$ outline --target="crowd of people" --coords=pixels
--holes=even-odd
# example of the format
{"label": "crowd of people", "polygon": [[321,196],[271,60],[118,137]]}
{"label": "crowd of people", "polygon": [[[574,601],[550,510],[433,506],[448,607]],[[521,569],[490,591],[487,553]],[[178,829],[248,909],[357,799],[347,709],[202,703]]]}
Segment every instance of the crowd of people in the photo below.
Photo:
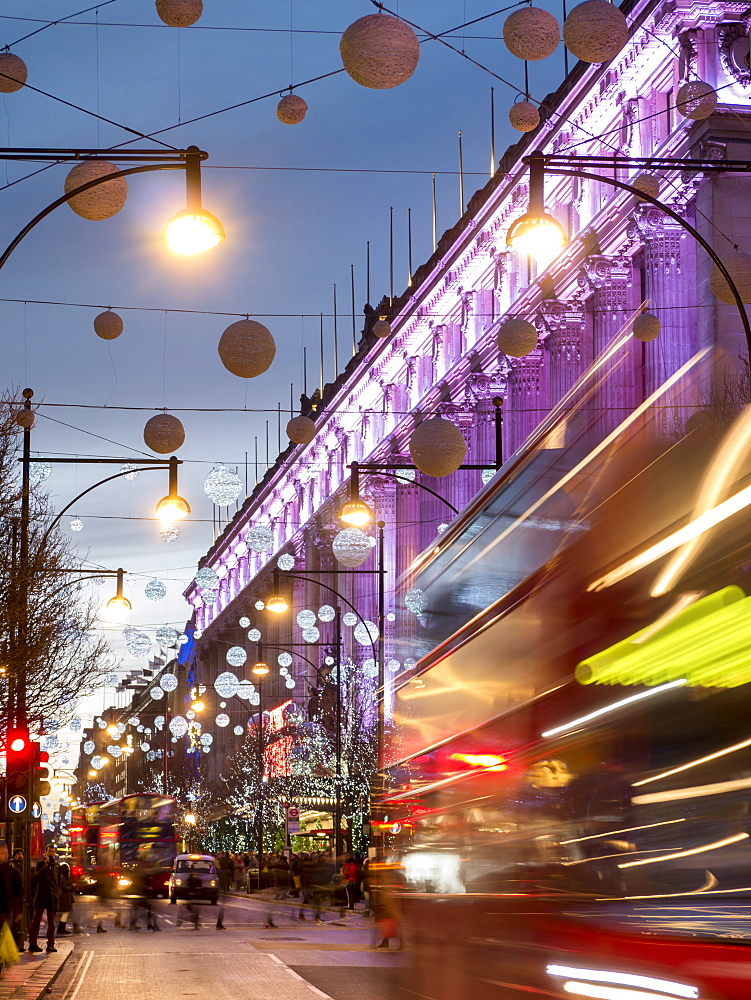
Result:
{"label": "crowd of people", "polygon": [[[0,842],[0,933],[5,933],[7,928],[12,937],[17,950],[37,953],[42,951],[38,941],[42,921],[46,916],[46,949],[48,953],[57,951],[55,944],[57,934],[65,935],[71,933],[67,928],[67,921],[73,906],[73,889],[69,864],[58,861],[54,844],[48,846],[43,857],[33,869],[27,885],[24,880],[24,855],[22,850],[16,848],[10,858],[7,845]],[[23,918],[25,909],[28,919],[28,948],[23,932]]]}

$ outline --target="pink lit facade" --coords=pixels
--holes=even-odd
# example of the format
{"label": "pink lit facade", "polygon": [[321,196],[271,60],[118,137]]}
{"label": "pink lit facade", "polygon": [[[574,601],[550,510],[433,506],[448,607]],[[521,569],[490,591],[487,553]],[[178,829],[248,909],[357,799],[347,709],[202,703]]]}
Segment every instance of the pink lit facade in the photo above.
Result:
{"label": "pink lit facade", "polygon": [[[507,249],[506,230],[527,207],[529,173],[520,158],[535,149],[557,153],[746,160],[751,152],[751,78],[745,3],[635,3],[628,15],[633,30],[625,50],[608,65],[577,65],[558,92],[545,100],[541,127],[506,152],[493,179],[471,199],[467,212],[442,238],[434,256],[419,269],[409,290],[388,309],[388,301],[375,311],[389,313],[393,335],[378,341],[366,329],[358,355],[334,384],[327,386],[314,441],[283,453],[202,561],[219,574],[217,603],[205,605],[195,584],[186,591],[203,638],[196,644],[200,675],[208,679],[225,669],[228,644],[245,644],[251,661],[256,652],[237,622],[246,615],[268,643],[295,651],[293,699],[303,706],[316,682],[315,669],[297,657],[296,644],[304,642],[295,620],[298,611],[338,602],[315,581],[323,581],[345,596],[364,619],[377,623],[377,576],[339,573],[330,546],[340,526],[335,515],[347,493],[348,462],[409,462],[408,441],[415,424],[436,413],[452,419],[466,436],[468,463],[492,465],[495,455],[494,396],[504,397],[503,454],[507,461],[642,305],[660,318],[662,334],[650,344],[633,341],[628,359],[600,402],[605,432],[702,347],[720,347],[731,366],[746,350],[735,307],[719,303],[709,288],[710,260],[689,235],[657,209],[603,183],[552,176],[546,180],[546,207],[562,224],[570,243],[545,269]],[[421,621],[404,603],[411,564],[426,547],[436,545],[453,512],[414,483],[363,475],[361,493],[385,524],[386,603],[385,650],[388,717],[391,686],[409,658],[419,658]],[[736,246],[751,254],[751,201],[745,176],[658,171],[661,199],[687,218],[723,258]],[[295,556],[295,571],[324,571],[325,575],[286,584],[294,613],[275,618],[253,606],[270,593],[272,572],[282,552]],[[367,674],[373,649],[356,641],[353,627],[344,627],[344,651],[362,680],[345,711],[373,721],[375,680]],[[675,111],[675,97],[682,82],[699,78],[717,89],[718,106],[708,119],[692,122]],[[508,316],[521,316],[537,326],[539,345],[524,359],[507,358],[497,347],[497,329]],[[441,480],[416,476],[460,510],[483,489],[483,473],[468,469]],[[300,651],[320,666],[335,638],[333,623],[318,621],[321,644]],[[261,554],[250,551],[245,536],[253,524],[272,529],[274,550]],[[270,708],[291,697],[275,667],[263,703]],[[631,182],[637,171],[619,168],[617,179]],[[362,569],[377,568],[376,548]],[[220,767],[220,746],[207,764]],[[263,657],[274,666],[277,653],[270,650]],[[487,605],[502,595],[487,594]]]}

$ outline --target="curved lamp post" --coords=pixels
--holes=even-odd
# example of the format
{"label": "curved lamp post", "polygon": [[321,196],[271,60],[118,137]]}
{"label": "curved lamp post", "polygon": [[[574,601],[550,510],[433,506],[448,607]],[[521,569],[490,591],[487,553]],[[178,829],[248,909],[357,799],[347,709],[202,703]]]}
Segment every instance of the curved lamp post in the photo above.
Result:
{"label": "curved lamp post", "polygon": [[591,156],[569,157],[558,154],[546,154],[539,150],[522,159],[530,171],[529,210],[512,224],[507,235],[507,244],[522,254],[549,256],[560,251],[567,241],[561,225],[544,210],[544,178],[546,172],[553,175],[574,177],[601,182],[635,195],[641,200],[650,203],[673,219],[706,251],[726,281],[731,292],[741,320],[750,357],[751,353],[751,324],[738,288],[720,257],[703,236],[684,218],[669,206],[631,184],[606,175],[604,170],[633,167],[651,171],[658,169],[692,172],[739,173],[751,173],[751,162],[742,161],[662,158],[600,157]]}
{"label": "curved lamp post", "polygon": [[94,179],[59,197],[35,216],[11,241],[0,256],[0,269],[4,266],[15,249],[28,233],[57,208],[80,194],[117,178],[140,173],[165,170],[184,170],[186,174],[186,208],[173,217],[166,227],[165,238],[174,252],[185,255],[198,253],[216,246],[225,239],[224,229],[216,217],[201,207],[201,163],[209,154],[194,145],[182,150],[158,149],[149,150],[127,149],[50,149],[10,148],[0,149],[0,160],[59,163],[69,162],[74,164],[97,159],[127,163],[141,161],[138,165],[121,169]]}

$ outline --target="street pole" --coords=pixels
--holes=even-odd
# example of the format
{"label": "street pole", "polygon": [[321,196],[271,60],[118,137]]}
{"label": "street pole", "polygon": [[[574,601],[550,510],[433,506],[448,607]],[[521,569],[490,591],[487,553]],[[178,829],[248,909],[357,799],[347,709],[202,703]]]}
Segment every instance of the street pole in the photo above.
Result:
{"label": "street pole", "polygon": [[[262,682],[259,678],[257,688],[259,695],[258,756],[259,772],[259,790],[257,810],[258,887],[258,891],[262,892],[263,844],[263,823],[264,789],[263,777],[264,773],[263,746],[263,721]],[[259,645],[259,659],[261,658]]]}
{"label": "street pole", "polygon": [[383,759],[385,728],[385,547],[384,534],[385,522],[379,520],[378,525],[378,630],[379,634],[377,712],[377,774],[380,770]]}
{"label": "street pole", "polygon": [[342,658],[341,610],[338,606],[335,611],[337,683],[336,728],[335,741],[336,761],[335,790],[334,841],[335,858],[337,862],[342,853],[341,833],[342,815],[341,790],[342,778],[342,681],[342,673],[343,669]]}

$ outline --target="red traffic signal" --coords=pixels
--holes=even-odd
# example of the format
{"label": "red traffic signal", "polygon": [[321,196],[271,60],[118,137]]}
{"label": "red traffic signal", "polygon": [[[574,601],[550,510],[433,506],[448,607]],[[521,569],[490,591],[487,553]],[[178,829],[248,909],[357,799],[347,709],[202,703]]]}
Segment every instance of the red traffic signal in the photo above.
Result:
{"label": "red traffic signal", "polygon": [[34,747],[29,737],[28,731],[19,729],[8,730],[6,738],[6,767],[8,788],[16,790],[26,789],[28,778],[34,758]]}

